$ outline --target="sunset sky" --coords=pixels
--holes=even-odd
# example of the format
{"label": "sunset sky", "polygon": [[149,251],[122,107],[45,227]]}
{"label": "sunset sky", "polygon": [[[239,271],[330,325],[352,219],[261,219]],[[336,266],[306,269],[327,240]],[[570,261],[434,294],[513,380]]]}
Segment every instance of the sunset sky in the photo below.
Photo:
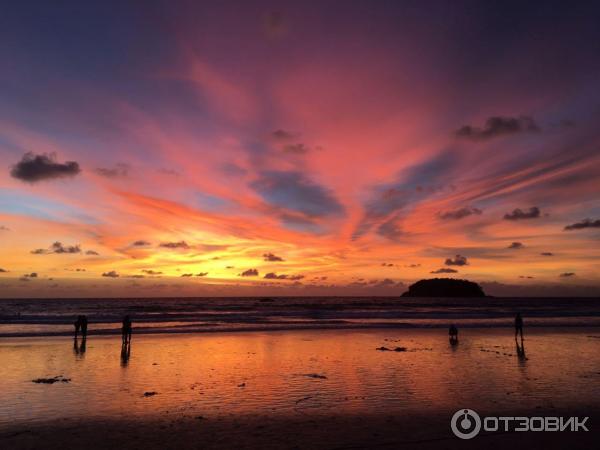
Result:
{"label": "sunset sky", "polygon": [[542,6],[525,3],[382,1],[346,2],[156,2],[23,2],[3,6],[0,16],[0,297],[239,295],[397,295],[421,278],[458,277],[482,283],[487,293],[498,295],[600,295],[600,11],[595,2],[547,2]]}

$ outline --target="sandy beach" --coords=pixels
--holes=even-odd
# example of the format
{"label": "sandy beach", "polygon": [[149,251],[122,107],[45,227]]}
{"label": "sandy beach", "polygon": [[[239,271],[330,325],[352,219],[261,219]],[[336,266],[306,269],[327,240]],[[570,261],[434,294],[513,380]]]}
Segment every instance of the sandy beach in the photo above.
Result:
{"label": "sandy beach", "polygon": [[[595,329],[560,329],[538,328],[525,335],[525,356],[517,354],[511,329],[462,329],[458,346],[450,346],[444,330],[304,330],[244,333],[213,333],[177,335],[134,335],[129,356],[120,355],[120,338],[109,336],[89,337],[82,352],[81,341],[60,337],[1,339],[0,345],[2,388],[0,395],[0,441],[5,448],[385,448],[506,447],[525,448],[535,444],[549,448],[585,448],[598,437],[598,411],[600,407],[600,333]],[[590,416],[590,432],[533,433],[483,433],[470,441],[458,440],[450,430],[450,417],[460,408],[470,408],[483,415],[508,416]],[[31,381],[55,377],[68,380],[45,384]]]}

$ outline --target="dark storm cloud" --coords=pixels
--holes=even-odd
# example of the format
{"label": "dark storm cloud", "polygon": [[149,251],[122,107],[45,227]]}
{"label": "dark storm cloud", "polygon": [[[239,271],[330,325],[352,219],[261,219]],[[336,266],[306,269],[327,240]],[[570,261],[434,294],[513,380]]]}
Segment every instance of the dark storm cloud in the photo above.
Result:
{"label": "dark storm cloud", "polygon": [[264,261],[273,262],[279,262],[284,261],[284,259],[269,252],[270,253],[267,253],[263,254],[263,257]]}
{"label": "dark storm cloud", "polygon": [[600,219],[596,220],[586,219],[585,220],[568,225],[564,227],[564,230],[568,231],[572,230],[576,230],[590,228],[600,228]]}
{"label": "dark storm cloud", "polygon": [[112,271],[102,273],[102,277],[116,278],[120,276],[119,275],[116,271],[112,270]]}
{"label": "dark storm cloud", "polygon": [[520,242],[513,242],[506,248],[511,249],[520,249],[524,248],[524,245]]}
{"label": "dark storm cloud", "polygon": [[454,259],[448,257],[445,261],[445,265],[454,266],[462,266],[467,265],[469,264],[467,259],[468,258],[460,255],[456,255]]}
{"label": "dark storm cloud", "polygon": [[562,273],[561,272],[560,277],[566,278],[567,277],[571,277],[575,276],[575,273],[571,272],[564,272],[566,273]]}
{"label": "dark storm cloud", "polygon": [[136,240],[138,241],[134,241],[131,245],[136,247],[140,247],[147,246],[151,245],[151,243],[147,241],[143,240]]}
{"label": "dark storm cloud", "polygon": [[345,209],[328,189],[307,179],[303,173],[296,171],[262,171],[258,179],[251,183],[250,187],[254,190],[267,202],[275,206],[304,214],[309,217],[341,216],[345,214]]}
{"label": "dark storm cloud", "polygon": [[93,171],[99,175],[108,178],[123,178],[129,176],[130,166],[127,164],[120,163],[111,168],[97,168]]}
{"label": "dark storm cloud", "polygon": [[191,247],[184,241],[180,241],[176,242],[168,242],[160,243],[160,247],[172,249],[188,249]]}
{"label": "dark storm cloud", "polygon": [[553,256],[555,255],[551,252],[543,252],[539,254],[542,256]]}
{"label": "dark storm cloud", "polygon": [[453,273],[457,273],[458,271],[454,269],[448,268],[441,268],[430,272],[432,274]]}
{"label": "dark storm cloud", "polygon": [[528,116],[512,117],[493,116],[488,118],[483,128],[466,125],[462,127],[455,132],[456,136],[463,138],[474,140],[485,140],[494,138],[499,136],[513,134],[531,132],[539,132],[540,130],[534,119]]}
{"label": "dark storm cloud", "polygon": [[52,244],[48,249],[36,249],[31,251],[30,253],[38,255],[47,254],[70,254],[81,253],[81,249],[79,245],[64,246],[62,243],[57,241]]}
{"label": "dark storm cloud", "polygon": [[33,183],[44,180],[56,179],[76,176],[80,171],[79,163],[72,161],[67,161],[64,163],[57,162],[55,154],[45,154],[36,155],[32,152],[28,152],[22,157],[21,161],[14,165],[11,170],[11,176],[26,182]]}
{"label": "dark storm cloud", "polygon": [[469,207],[465,207],[460,209],[444,212],[438,214],[441,219],[446,220],[459,220],[472,215],[481,215],[483,211],[477,208]]}
{"label": "dark storm cloud", "polygon": [[540,209],[535,206],[530,207],[528,211],[524,211],[518,208],[514,209],[512,213],[508,213],[504,215],[504,219],[513,221],[518,220],[540,218]]}
{"label": "dark storm cloud", "polygon": [[257,276],[259,275],[259,273],[257,269],[248,269],[240,274],[240,276],[244,277]]}

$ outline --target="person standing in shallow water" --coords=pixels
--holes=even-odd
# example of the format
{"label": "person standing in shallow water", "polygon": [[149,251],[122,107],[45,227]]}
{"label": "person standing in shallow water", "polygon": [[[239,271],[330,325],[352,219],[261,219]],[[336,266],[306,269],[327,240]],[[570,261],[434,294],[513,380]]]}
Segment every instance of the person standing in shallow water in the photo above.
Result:
{"label": "person standing in shallow water", "polygon": [[518,336],[520,333],[521,341],[523,341],[523,321],[522,317],[520,313],[517,313],[515,317],[515,338],[516,340]]}
{"label": "person standing in shallow water", "polygon": [[87,338],[87,333],[88,321],[87,316],[83,315],[84,316],[80,316],[80,322],[82,338],[85,339]]}
{"label": "person standing in shallow water", "polygon": [[81,315],[80,317],[79,315],[74,323],[75,332],[74,333],[74,338],[77,339],[78,335],[81,325]]}
{"label": "person standing in shallow water", "polygon": [[131,339],[132,329],[132,323],[130,318],[129,315],[126,315],[123,320],[122,325],[122,339],[123,345],[125,345],[129,343]]}

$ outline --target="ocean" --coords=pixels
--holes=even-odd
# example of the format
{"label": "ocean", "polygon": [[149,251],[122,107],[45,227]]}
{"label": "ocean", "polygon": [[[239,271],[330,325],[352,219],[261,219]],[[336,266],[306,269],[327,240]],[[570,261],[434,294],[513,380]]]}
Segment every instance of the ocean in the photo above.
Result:
{"label": "ocean", "polygon": [[187,333],[229,331],[255,331],[307,329],[422,328],[448,327],[452,322],[459,327],[512,327],[515,313],[520,311],[525,320],[525,327],[581,327],[600,326],[600,298],[404,298],[382,297],[270,297],[216,298],[138,298],[82,299],[0,299],[0,337],[61,336],[72,334],[75,317],[81,314],[88,316],[90,335],[119,334],[124,315],[130,315],[134,325],[134,333]]}

